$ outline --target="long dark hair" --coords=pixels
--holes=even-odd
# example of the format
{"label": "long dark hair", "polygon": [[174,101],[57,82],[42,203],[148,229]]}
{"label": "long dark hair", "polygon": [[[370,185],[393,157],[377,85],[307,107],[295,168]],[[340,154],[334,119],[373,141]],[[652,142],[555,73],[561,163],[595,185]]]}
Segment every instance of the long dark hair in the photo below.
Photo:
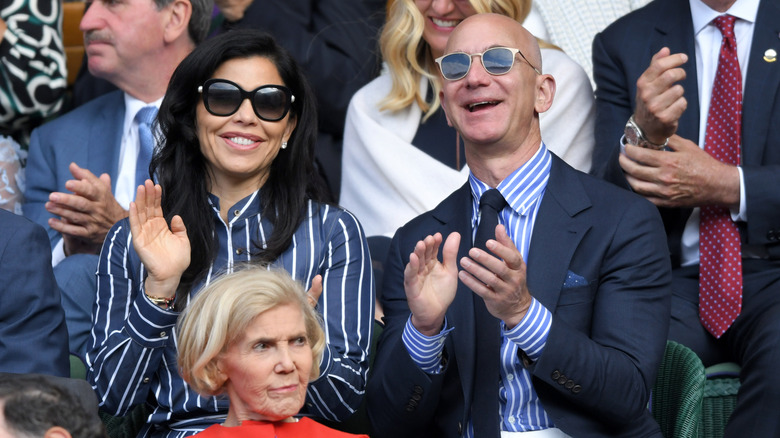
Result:
{"label": "long dark hair", "polygon": [[212,210],[208,201],[209,174],[207,170],[208,163],[201,152],[196,127],[196,108],[201,97],[197,90],[225,62],[232,59],[260,56],[269,60],[275,65],[284,83],[296,97],[289,114],[298,121],[285,149],[281,150],[271,165],[269,176],[262,189],[262,214],[272,222],[273,230],[264,247],[256,242],[254,263],[266,265],[277,259],[289,246],[295,231],[304,218],[306,199],[323,200],[322,183],[313,163],[317,127],[316,110],[313,94],[303,73],[289,53],[274,41],[270,35],[256,30],[234,30],[205,41],[183,60],[173,74],[157,117],[162,135],[161,148],[153,155],[150,170],[162,187],[162,209],[169,224],[173,215],[180,215],[185,223],[192,250],[190,265],[183,274],[177,293],[176,308],[183,308],[190,290],[205,274],[216,256],[218,247]]}

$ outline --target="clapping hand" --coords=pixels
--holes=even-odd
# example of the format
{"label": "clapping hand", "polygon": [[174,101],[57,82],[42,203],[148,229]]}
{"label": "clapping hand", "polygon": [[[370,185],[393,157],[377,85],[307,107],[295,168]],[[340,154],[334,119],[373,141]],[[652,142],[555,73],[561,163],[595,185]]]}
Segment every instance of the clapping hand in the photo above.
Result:
{"label": "clapping hand", "polygon": [[180,216],[176,215],[171,220],[170,229],[165,219],[161,206],[161,186],[153,184],[152,180],[146,180],[145,184],[137,188],[136,200],[130,204],[129,222],[133,240],[133,245],[148,273],[148,277],[145,284],[145,292],[149,295],[157,297],[173,297],[183,273],[190,264],[191,249],[185,226]]}
{"label": "clapping hand", "polygon": [[404,286],[409,306],[412,313],[412,323],[418,331],[429,336],[438,334],[442,327],[447,309],[454,299],[457,290],[458,272],[456,259],[460,240],[460,233],[453,232],[448,236],[442,251],[442,263],[437,260],[439,247],[442,243],[442,236],[439,232],[432,236],[428,236],[417,243],[404,270]]}
{"label": "clapping hand", "polygon": [[70,255],[78,253],[98,254],[108,231],[117,221],[127,216],[127,212],[117,202],[112,192],[111,185],[111,177],[107,174],[97,176],[87,169],[79,167],[76,163],[71,163],[69,169],[74,178],[65,182],[65,188],[72,193],[55,192],[51,193],[45,207],[49,213],[60,217],[49,219],[49,226],[62,234],[65,254]]}
{"label": "clapping hand", "polygon": [[488,240],[486,245],[492,254],[476,247],[471,249],[468,257],[463,257],[460,262],[463,270],[459,272],[459,277],[462,282],[485,301],[486,307],[493,316],[500,319],[511,329],[522,320],[530,306],[532,298],[526,283],[526,265],[522,256],[507,233],[504,225],[497,225],[496,230],[496,238]]}

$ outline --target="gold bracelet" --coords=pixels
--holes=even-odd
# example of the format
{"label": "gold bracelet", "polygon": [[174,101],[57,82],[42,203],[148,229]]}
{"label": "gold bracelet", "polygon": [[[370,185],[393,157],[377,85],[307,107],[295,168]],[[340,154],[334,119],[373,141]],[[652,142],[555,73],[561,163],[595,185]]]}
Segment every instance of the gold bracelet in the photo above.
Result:
{"label": "gold bracelet", "polygon": [[173,310],[173,303],[175,299],[175,295],[172,297],[156,297],[145,293],[146,297],[154,304],[161,307],[166,310]]}

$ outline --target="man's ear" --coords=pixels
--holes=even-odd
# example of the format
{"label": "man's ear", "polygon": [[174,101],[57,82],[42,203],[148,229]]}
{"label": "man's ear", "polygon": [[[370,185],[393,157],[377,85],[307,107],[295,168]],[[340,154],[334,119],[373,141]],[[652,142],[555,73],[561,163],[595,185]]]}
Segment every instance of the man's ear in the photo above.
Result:
{"label": "man's ear", "polygon": [[537,97],[534,106],[536,113],[542,113],[548,110],[551,106],[553,102],[556,89],[556,82],[552,75],[545,74],[537,76]]}
{"label": "man's ear", "polygon": [[44,434],[44,438],[72,438],[71,434],[67,430],[59,426],[55,426],[48,429]]}
{"label": "man's ear", "polygon": [[439,94],[441,106],[443,111],[444,111],[446,120],[449,127],[453,127],[452,122],[451,122],[444,105],[445,101],[444,95],[443,91],[440,91]]}
{"label": "man's ear", "polygon": [[167,14],[167,20],[164,31],[164,39],[166,43],[172,43],[181,37],[183,32],[186,36],[188,33],[188,27],[192,14],[192,5],[189,0],[173,0],[173,2],[166,7]]}

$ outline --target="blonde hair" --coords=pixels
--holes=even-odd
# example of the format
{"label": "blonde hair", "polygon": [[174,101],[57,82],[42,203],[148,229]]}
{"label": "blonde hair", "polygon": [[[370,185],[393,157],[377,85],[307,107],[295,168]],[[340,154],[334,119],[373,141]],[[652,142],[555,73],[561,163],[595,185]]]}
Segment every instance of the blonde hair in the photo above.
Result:
{"label": "blonde hair", "polygon": [[[423,110],[425,120],[438,110],[441,105],[439,95],[441,85],[434,60],[429,46],[422,36],[425,23],[423,16],[413,0],[389,0],[386,22],[380,36],[380,47],[383,58],[387,65],[392,79],[392,87],[390,93],[378,103],[380,110],[398,111],[416,103]],[[522,23],[531,10],[531,0],[468,0],[477,13],[496,13],[507,16]],[[433,101],[428,103],[425,96],[421,94],[419,84],[423,77],[427,78],[432,87]]]}
{"label": "blonde hair", "polygon": [[304,288],[285,271],[275,269],[271,270],[255,267],[246,267],[233,273],[224,275],[211,283],[199,292],[182,314],[177,324],[178,344],[178,364],[181,377],[199,393],[205,396],[223,394],[225,381],[219,375],[217,365],[218,356],[241,337],[255,318],[264,312],[281,305],[292,304],[298,306],[303,313],[308,340],[312,351],[313,363],[310,380],[316,379],[319,375],[319,362],[325,346],[325,338],[319,314],[309,305]]}

